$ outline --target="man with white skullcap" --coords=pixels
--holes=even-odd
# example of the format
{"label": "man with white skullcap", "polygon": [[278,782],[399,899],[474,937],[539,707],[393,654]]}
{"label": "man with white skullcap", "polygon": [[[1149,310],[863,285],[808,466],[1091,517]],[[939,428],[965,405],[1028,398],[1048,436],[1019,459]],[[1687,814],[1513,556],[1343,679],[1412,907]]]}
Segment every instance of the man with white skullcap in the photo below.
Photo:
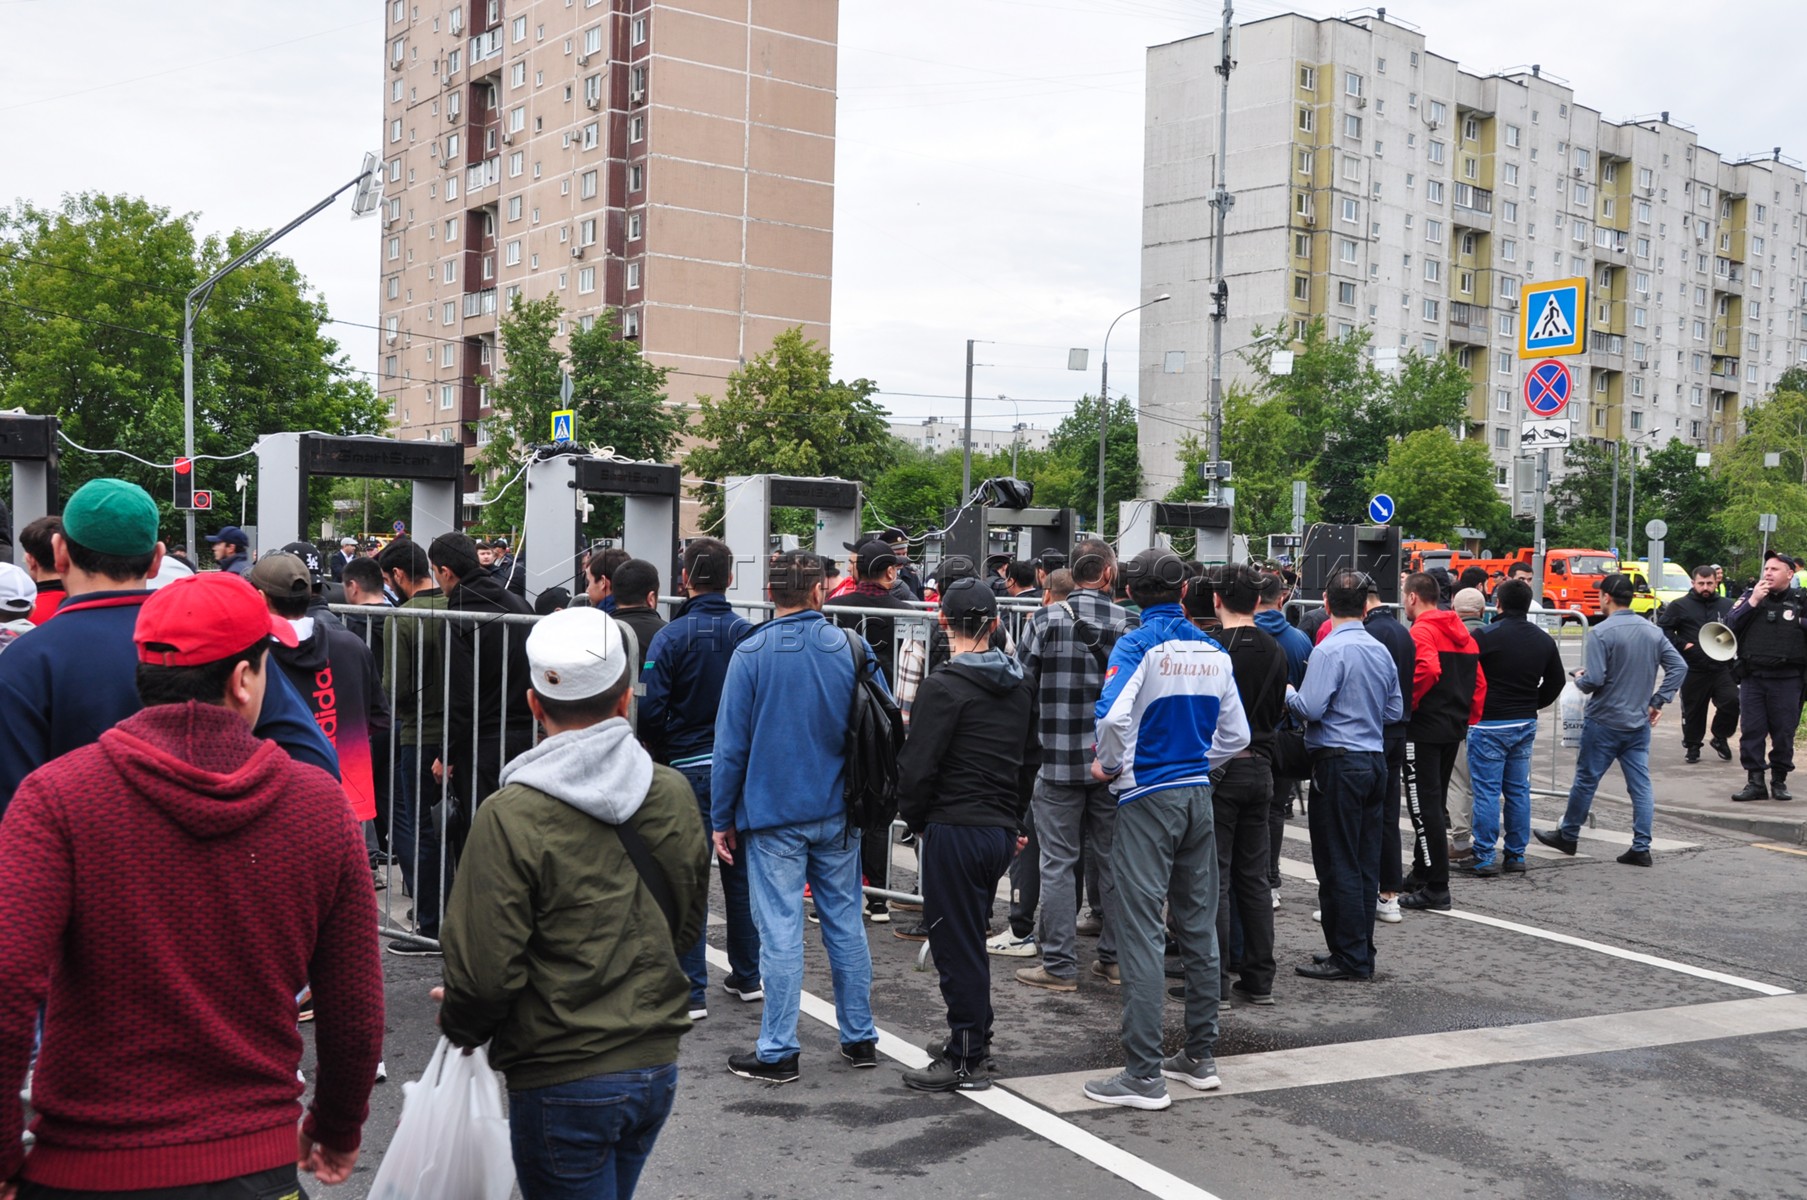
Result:
{"label": "man with white skullcap", "polygon": [[[537,622],[526,641],[530,707],[546,736],[502,768],[500,788],[477,809],[441,929],[445,987],[437,990],[443,1034],[461,1048],[489,1044],[490,1063],[508,1078],[516,1172],[525,1195],[548,1194],[584,1179],[608,1194],[629,1197],[676,1096],[678,1041],[690,1028],[690,984],[677,955],[697,942],[706,913],[708,856],[696,799],[681,772],[653,762],[626,720],[633,675],[616,622],[596,608],[557,611]],[[545,1156],[549,1146],[563,1147],[556,1165]]]}

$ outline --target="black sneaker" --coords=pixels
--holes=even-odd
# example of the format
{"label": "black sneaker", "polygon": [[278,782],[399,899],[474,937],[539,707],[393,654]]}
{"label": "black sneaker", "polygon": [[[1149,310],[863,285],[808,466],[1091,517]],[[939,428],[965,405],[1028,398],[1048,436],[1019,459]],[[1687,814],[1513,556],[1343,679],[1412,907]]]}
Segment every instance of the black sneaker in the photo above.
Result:
{"label": "black sneaker", "polygon": [[443,951],[437,947],[410,940],[396,940],[388,943],[387,951],[398,956],[409,957],[443,957]]}
{"label": "black sneaker", "polygon": [[1715,737],[1709,740],[1709,744],[1721,760],[1730,761],[1733,756],[1732,751],[1726,739]]}
{"label": "black sneaker", "polygon": [[851,1043],[842,1043],[840,1048],[842,1057],[854,1067],[864,1069],[876,1068],[878,1063],[875,1039]]}
{"label": "black sneaker", "polygon": [[[946,1039],[939,1039],[926,1044],[923,1048],[932,1060],[944,1059],[950,1057]],[[997,1074],[998,1070],[991,1052],[991,1043],[987,1042],[984,1049],[983,1070],[990,1074]]]}
{"label": "black sneaker", "polygon": [[763,1000],[764,993],[761,985],[757,982],[749,984],[731,977],[723,983],[724,991],[744,1002],[751,1003]]}
{"label": "black sneaker", "polygon": [[1410,910],[1447,911],[1451,910],[1451,897],[1447,891],[1434,892],[1427,887],[1407,895],[1400,895],[1399,900],[1401,908]]}
{"label": "black sneaker", "polygon": [[918,921],[908,926],[901,926],[893,930],[896,939],[920,942],[928,941],[929,936],[929,930],[923,922]]}
{"label": "black sneaker", "polygon": [[1645,867],[1651,867],[1653,863],[1652,856],[1648,850],[1641,850],[1629,849],[1615,859],[1618,863]]}
{"label": "black sneaker", "polygon": [[1560,828],[1547,830],[1534,830],[1533,834],[1540,843],[1555,849],[1566,855],[1573,856],[1578,852],[1578,841],[1564,836]]}
{"label": "black sneaker", "polygon": [[767,1063],[759,1059],[756,1051],[751,1053],[731,1055],[727,1063],[730,1072],[743,1078],[776,1084],[782,1084],[796,1081],[800,1076],[798,1065],[799,1055],[793,1054],[774,1063]]}
{"label": "black sneaker", "polygon": [[902,1071],[902,1080],[906,1087],[916,1090],[935,1092],[988,1090],[992,1085],[992,1081],[983,1070],[975,1072],[959,1067],[947,1058],[937,1058],[924,1069]]}
{"label": "black sneaker", "polygon": [[1684,760],[1684,764],[1697,764],[1701,761],[1700,747],[1696,746],[1688,746],[1685,751]]}
{"label": "black sneaker", "polygon": [[1503,872],[1509,874],[1525,874],[1527,869],[1524,857],[1516,857],[1508,855],[1504,857],[1501,866]]}

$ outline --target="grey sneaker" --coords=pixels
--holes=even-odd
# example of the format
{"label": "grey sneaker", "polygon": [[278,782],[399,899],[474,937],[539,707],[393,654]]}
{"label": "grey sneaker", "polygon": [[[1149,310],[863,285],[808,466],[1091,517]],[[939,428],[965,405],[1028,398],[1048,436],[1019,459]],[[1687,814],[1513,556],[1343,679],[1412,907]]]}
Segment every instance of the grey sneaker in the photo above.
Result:
{"label": "grey sneaker", "polygon": [[1162,1061],[1161,1070],[1162,1076],[1185,1084],[1197,1090],[1212,1090],[1220,1087],[1221,1083],[1214,1058],[1208,1057],[1201,1060],[1191,1060],[1183,1051]]}
{"label": "grey sneaker", "polygon": [[1097,1102],[1146,1110],[1159,1110],[1168,1108],[1172,1103],[1163,1078],[1139,1079],[1131,1076],[1125,1071],[1109,1078],[1087,1082],[1083,1087],[1083,1093],[1087,1098]]}

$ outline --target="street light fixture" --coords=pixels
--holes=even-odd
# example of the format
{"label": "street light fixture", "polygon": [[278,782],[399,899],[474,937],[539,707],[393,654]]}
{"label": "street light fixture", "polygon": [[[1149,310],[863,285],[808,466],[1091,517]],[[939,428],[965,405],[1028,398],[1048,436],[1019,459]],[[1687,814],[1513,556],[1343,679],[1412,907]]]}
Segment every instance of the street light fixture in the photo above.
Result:
{"label": "street light fixture", "polygon": [[[226,276],[254,258],[287,234],[332,205],[344,191],[357,187],[353,202],[353,217],[362,217],[374,212],[381,203],[383,186],[382,165],[376,155],[367,153],[358,174],[301,215],[234,258],[187,294],[184,305],[183,342],[184,421],[184,457],[192,461],[195,455],[193,363],[195,322],[215,286]],[[186,548],[191,561],[197,561],[194,509],[186,511]]]}
{"label": "street light fixture", "polygon": [[1124,317],[1161,302],[1171,299],[1170,294],[1164,293],[1117,315],[1107,328],[1103,347],[1099,404],[1098,480],[1097,489],[1096,535],[1102,539],[1105,528],[1106,450],[1107,444],[1109,410],[1108,399],[1108,347],[1111,334],[1116,324]]}

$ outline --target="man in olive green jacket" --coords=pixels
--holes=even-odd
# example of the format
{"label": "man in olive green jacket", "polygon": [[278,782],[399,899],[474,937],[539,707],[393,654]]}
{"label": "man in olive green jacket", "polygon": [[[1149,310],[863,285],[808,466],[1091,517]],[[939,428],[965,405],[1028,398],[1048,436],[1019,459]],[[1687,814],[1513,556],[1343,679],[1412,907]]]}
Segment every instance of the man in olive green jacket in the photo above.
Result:
{"label": "man in olive green jacket", "polygon": [[[516,1173],[526,1200],[586,1182],[600,1194],[629,1197],[675,1098],[679,1038],[690,1029],[689,982],[674,947],[694,945],[707,915],[708,854],[694,794],[679,771],[653,763],[625,720],[632,678],[617,625],[597,608],[566,609],[540,620],[527,640],[531,708],[548,737],[503,767],[500,787],[477,811],[448,905],[441,937],[445,958],[440,1026],[452,1043],[466,1048],[490,1042],[489,1059],[508,1079]],[[556,1173],[546,1156],[549,1145],[595,1147],[576,1159],[561,1151]],[[645,844],[645,876],[623,843]]]}

